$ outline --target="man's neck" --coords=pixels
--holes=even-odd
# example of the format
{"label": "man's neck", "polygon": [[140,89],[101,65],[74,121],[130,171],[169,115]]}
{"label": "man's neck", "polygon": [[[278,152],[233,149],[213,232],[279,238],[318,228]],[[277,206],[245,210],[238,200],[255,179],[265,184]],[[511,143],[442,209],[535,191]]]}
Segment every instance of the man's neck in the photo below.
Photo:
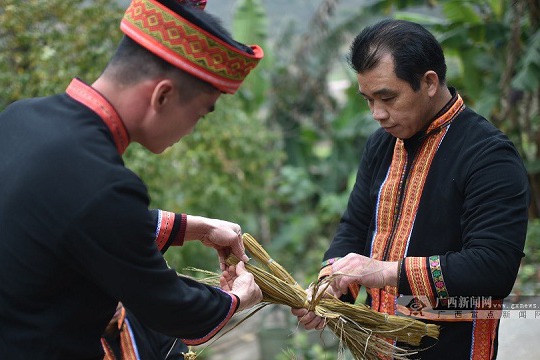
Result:
{"label": "man's neck", "polygon": [[446,85],[441,85],[438,92],[434,99],[433,112],[432,116],[430,117],[434,118],[448,103],[452,98],[452,94],[449,89]]}

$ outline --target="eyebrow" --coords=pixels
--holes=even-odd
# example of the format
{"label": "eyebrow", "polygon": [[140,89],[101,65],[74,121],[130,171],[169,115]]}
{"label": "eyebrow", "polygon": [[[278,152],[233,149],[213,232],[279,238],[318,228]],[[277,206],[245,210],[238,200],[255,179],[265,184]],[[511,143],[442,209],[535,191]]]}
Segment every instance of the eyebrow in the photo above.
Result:
{"label": "eyebrow", "polygon": [[[384,89],[380,89],[374,92],[373,95],[377,96],[381,96],[390,95],[394,96],[398,93],[396,91],[386,88],[382,88]],[[362,93],[359,89],[358,93],[365,97],[370,97],[363,93]]]}

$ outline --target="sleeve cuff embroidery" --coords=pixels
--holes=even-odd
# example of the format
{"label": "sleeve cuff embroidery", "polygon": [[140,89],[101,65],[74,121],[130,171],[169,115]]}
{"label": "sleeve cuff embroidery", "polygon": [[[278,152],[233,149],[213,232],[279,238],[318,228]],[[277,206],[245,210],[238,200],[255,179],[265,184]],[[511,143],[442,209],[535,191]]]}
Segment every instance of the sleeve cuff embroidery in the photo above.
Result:
{"label": "sleeve cuff embroidery", "polygon": [[228,312],[223,320],[212,330],[205,336],[201,338],[197,339],[182,339],[186,345],[199,345],[206,342],[217,334],[229,321],[235,313],[239,307],[240,301],[237,296],[224,291],[221,291],[231,297],[231,304]]}
{"label": "sleeve cuff embroidery", "polygon": [[428,269],[427,258],[423,257],[405,257],[405,270],[410,287],[414,296],[427,296],[433,307],[435,304],[435,299],[430,279],[431,277],[431,273]]}
{"label": "sleeve cuff embroidery", "polygon": [[323,278],[328,276],[332,274],[332,264],[341,258],[342,257],[337,257],[329,259],[328,259],[322,262],[321,265],[321,269],[318,276],[318,281],[319,281]]}
{"label": "sleeve cuff embroidery", "polygon": [[183,213],[180,216],[180,228],[175,238],[172,243],[172,245],[177,246],[182,246],[184,242],[185,238],[185,234],[187,225],[187,215]]}
{"label": "sleeve cuff embroidery", "polygon": [[161,210],[157,210],[157,215],[155,235],[155,241],[159,250],[163,253],[171,246],[183,246],[185,235],[186,230],[187,216],[186,214],[176,214],[172,212]]}
{"label": "sleeve cuff embroidery", "polygon": [[360,289],[360,285],[357,283],[353,283],[348,286],[349,291],[350,295],[352,296],[354,300],[356,300],[359,294]]}
{"label": "sleeve cuff embroidery", "polygon": [[441,266],[440,256],[429,256],[429,262],[431,273],[437,294],[438,297],[442,304],[443,305],[447,305],[449,296],[444,279]]}
{"label": "sleeve cuff embroidery", "polygon": [[175,217],[175,213],[170,212],[166,211],[158,210],[158,215],[156,231],[156,238],[155,240],[157,245],[160,250],[163,250],[167,244],[173,229]]}
{"label": "sleeve cuff embroidery", "polygon": [[336,257],[334,258],[333,258],[326,260],[321,263],[321,268],[324,268],[330,265],[331,265],[338,260],[342,258],[340,257]]}
{"label": "sleeve cuff embroidery", "polygon": [[328,276],[332,274],[332,266],[330,265],[328,265],[321,269],[318,275],[318,281],[322,280],[323,278]]}

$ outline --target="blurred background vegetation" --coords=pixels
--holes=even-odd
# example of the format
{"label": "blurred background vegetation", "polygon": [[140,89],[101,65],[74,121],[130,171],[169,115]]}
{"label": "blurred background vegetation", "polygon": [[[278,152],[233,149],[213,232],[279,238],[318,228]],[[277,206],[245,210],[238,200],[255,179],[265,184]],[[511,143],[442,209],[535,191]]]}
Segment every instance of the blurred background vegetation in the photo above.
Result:
{"label": "blurred background vegetation", "polygon": [[[346,66],[345,57],[351,40],[363,27],[385,17],[407,19],[422,23],[437,36],[445,50],[449,68],[448,83],[458,89],[468,105],[492,121],[513,140],[526,163],[533,192],[526,252],[515,289],[515,294],[537,294],[540,277],[540,153],[539,105],[540,99],[540,0],[376,0],[354,1],[322,0],[316,1],[210,0],[206,10],[221,17],[236,39],[263,46],[266,56],[236,96],[222,96],[215,112],[203,119],[192,134],[160,156],[154,156],[135,144],[128,151],[124,160],[148,185],[153,207],[239,222],[245,231],[254,235],[296,279],[306,285],[316,277],[323,252],[330,242],[352,185],[364,142],[377,125],[357,92],[355,76]],[[118,25],[128,1],[88,0],[0,0],[0,110],[17,99],[63,92],[73,76],[91,83],[99,76],[121,35]],[[165,257],[180,273],[188,266],[217,270],[214,252],[190,242],[181,249],[170,249]]]}

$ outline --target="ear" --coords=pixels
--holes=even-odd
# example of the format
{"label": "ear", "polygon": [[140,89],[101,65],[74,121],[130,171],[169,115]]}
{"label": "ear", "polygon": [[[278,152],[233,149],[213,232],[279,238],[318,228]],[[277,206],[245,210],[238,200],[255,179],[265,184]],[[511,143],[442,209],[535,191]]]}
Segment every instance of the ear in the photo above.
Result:
{"label": "ear", "polygon": [[172,81],[168,79],[165,79],[158,82],[154,87],[153,92],[151,97],[151,101],[150,105],[156,113],[160,113],[168,106],[176,101],[174,98],[175,91],[175,87]]}
{"label": "ear", "polygon": [[430,70],[425,73],[423,77],[423,81],[425,84],[427,90],[428,96],[433,97],[437,92],[439,88],[439,81],[437,73],[434,71]]}

